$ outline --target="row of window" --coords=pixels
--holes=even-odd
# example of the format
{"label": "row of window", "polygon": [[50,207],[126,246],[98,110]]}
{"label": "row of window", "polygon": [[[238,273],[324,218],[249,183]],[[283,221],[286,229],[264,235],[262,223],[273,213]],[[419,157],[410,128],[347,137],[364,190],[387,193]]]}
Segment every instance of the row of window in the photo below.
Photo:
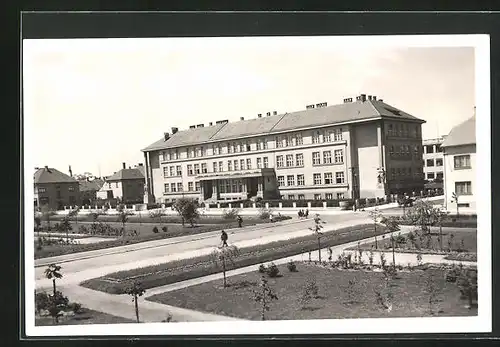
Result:
{"label": "row of window", "polygon": [[[332,172],[328,172],[323,174],[319,173],[313,173],[313,185],[319,185],[326,184],[324,185],[339,184],[343,184],[345,181],[345,177],[344,172],[335,172],[335,180]],[[303,174],[295,175],[286,175],[286,186],[305,186],[305,179]],[[285,176],[278,176],[277,178],[278,186],[280,187],[285,186]]]}
{"label": "row of window", "polygon": [[[183,184],[182,182],[179,182],[175,183],[165,183],[164,185],[164,189],[165,193],[166,193],[173,192],[171,193],[179,192],[183,192]],[[188,192],[192,192],[196,191],[197,192],[201,191],[201,186],[200,182],[188,182]]]}
{"label": "row of window", "polygon": [[426,154],[439,153],[443,152],[443,149],[440,144],[435,144],[437,145],[427,145],[423,146],[423,148]]}
{"label": "row of window", "polygon": [[[248,152],[252,150],[251,144],[243,141],[244,142],[229,142],[224,145],[220,144],[212,145],[212,154],[215,155]],[[323,131],[313,131],[312,136],[312,144],[333,142],[338,141],[342,141],[343,137],[341,128],[336,128],[338,129]],[[275,136],[275,148],[280,148],[303,145],[303,137],[302,133],[297,133],[293,134]],[[186,149],[186,157],[189,158],[204,157],[208,155],[208,149],[205,145],[198,147],[191,147]],[[176,160],[182,158],[179,149],[169,151],[160,152],[160,161]],[[256,150],[264,150],[268,149],[268,138],[256,140]]]}
{"label": "row of window", "polygon": [[443,179],[444,177],[443,172],[439,172],[433,173],[435,172],[430,172],[428,173],[427,174],[427,178],[428,180],[437,179]]}
{"label": "row of window", "polygon": [[[252,161],[250,157],[246,159],[242,159],[228,160],[226,163],[226,171],[252,170]],[[187,164],[187,175],[191,176],[208,173],[208,168],[207,163],[203,163],[199,164]],[[163,169],[163,173],[164,177],[175,177],[182,176],[182,167],[179,165],[175,166],[165,166]],[[256,159],[256,166],[258,169],[263,168],[269,168],[269,162],[268,157],[260,157]],[[212,172],[224,172],[225,170],[223,161],[214,161],[212,164]]]}
{"label": "row of window", "polygon": [[388,124],[386,133],[388,136],[401,137],[408,137],[419,138],[420,136],[420,125],[412,125],[410,128],[410,124]]}
{"label": "row of window", "polygon": [[411,167],[406,168],[402,167],[403,168],[391,168],[391,179],[398,179],[404,177],[412,177],[417,178],[422,177],[423,173],[416,170],[414,172]]}
{"label": "row of window", "polygon": [[[46,192],[46,188],[44,187],[38,187],[38,190],[37,188],[38,193],[44,193]],[[75,191],[75,187],[73,186],[69,186],[68,189],[69,192],[73,192]],[[60,195],[60,186],[56,186],[57,191]]]}
{"label": "row of window", "polygon": [[[411,150],[412,150],[410,145],[401,145],[399,146],[390,146],[389,149],[389,154],[391,158],[396,157],[403,156],[407,156],[407,157],[411,155]],[[415,145],[414,147],[413,145],[413,152],[415,157],[419,157],[420,153],[420,146]]]}
{"label": "row of window", "polygon": [[[323,164],[332,164],[332,155],[331,151],[323,151],[322,155],[322,157],[320,152],[313,152],[312,155],[312,164],[315,165],[320,165],[322,162],[321,163],[321,158],[323,159]],[[338,164],[343,163],[344,159],[343,150],[341,149],[337,149],[339,150],[334,150],[333,163]]]}
{"label": "row of window", "polygon": [[424,160],[424,166],[428,167],[432,167],[436,166],[438,167],[443,166],[443,159],[441,158],[437,158],[435,159],[430,159]]}
{"label": "row of window", "polygon": [[[286,196],[284,195],[280,196],[283,201],[285,198],[289,200],[296,200],[296,195],[292,194]],[[335,198],[334,197],[333,193],[325,193],[325,200],[332,200]],[[345,198],[345,197],[344,193],[336,193],[336,199],[341,200]],[[322,200],[322,194],[317,194],[313,195],[314,200]],[[297,200],[305,200],[305,195],[303,194],[298,194],[297,196]]]}

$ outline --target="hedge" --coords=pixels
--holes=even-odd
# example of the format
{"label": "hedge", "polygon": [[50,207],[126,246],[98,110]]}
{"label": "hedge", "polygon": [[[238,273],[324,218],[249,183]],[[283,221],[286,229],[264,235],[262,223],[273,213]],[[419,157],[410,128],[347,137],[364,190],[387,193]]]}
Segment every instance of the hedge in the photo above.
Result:
{"label": "hedge", "polygon": [[[109,274],[105,276],[85,281],[80,284],[85,287],[113,294],[123,294],[126,287],[138,280],[144,289],[148,289],[217,273],[222,271],[212,263],[210,254],[198,257],[179,260],[157,265]],[[308,252],[317,251],[317,239],[315,235],[309,235],[304,237],[288,240],[279,241],[240,249],[240,255],[234,259],[234,266],[229,265],[231,269],[254,265]],[[375,234],[373,226],[368,225],[351,226],[327,233],[322,237],[322,247],[334,246],[386,233],[380,226]]]}

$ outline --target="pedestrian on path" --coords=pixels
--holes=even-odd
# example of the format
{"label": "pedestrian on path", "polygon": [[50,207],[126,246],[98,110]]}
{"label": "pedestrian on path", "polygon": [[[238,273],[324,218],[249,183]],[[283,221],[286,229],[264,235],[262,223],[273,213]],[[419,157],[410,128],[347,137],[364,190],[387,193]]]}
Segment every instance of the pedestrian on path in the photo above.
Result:
{"label": "pedestrian on path", "polygon": [[242,223],[243,221],[242,217],[238,215],[237,220],[239,228],[243,227],[242,226]]}
{"label": "pedestrian on path", "polygon": [[221,236],[222,244],[223,248],[225,245],[227,248],[228,244],[227,243],[228,237],[227,233],[223,230],[222,229]]}
{"label": "pedestrian on path", "polygon": [[328,260],[331,261],[332,261],[332,258],[333,252],[331,247],[328,247],[328,251],[329,255]]}
{"label": "pedestrian on path", "polygon": [[309,212],[308,208],[307,210],[306,208],[305,214],[305,218],[308,218]]}

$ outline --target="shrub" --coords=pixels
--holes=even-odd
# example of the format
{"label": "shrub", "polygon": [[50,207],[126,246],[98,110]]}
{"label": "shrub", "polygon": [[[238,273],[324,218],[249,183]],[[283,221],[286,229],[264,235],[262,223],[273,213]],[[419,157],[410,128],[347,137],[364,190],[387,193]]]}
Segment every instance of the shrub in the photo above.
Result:
{"label": "shrub", "polygon": [[80,303],[74,302],[69,305],[70,310],[76,314],[80,313],[81,311],[82,305]]}
{"label": "shrub", "polygon": [[293,260],[290,260],[287,264],[287,267],[290,272],[297,272],[297,267],[294,261],[293,263]]}
{"label": "shrub", "polygon": [[268,220],[271,214],[271,210],[263,208],[262,208],[259,210],[258,217],[263,220]]}
{"label": "shrub", "polygon": [[67,308],[69,304],[69,300],[68,297],[64,296],[61,291],[56,291],[55,295],[51,295],[49,296],[50,298],[51,304],[61,308]]}
{"label": "shrub", "polygon": [[232,209],[224,210],[223,213],[223,218],[226,220],[234,220],[237,218],[239,210],[233,208]]}
{"label": "shrub", "polygon": [[166,232],[167,234],[168,228],[167,226],[163,226],[162,229],[162,230],[165,234]]}
{"label": "shrub", "polygon": [[88,234],[89,232],[88,228],[84,225],[80,225],[79,228],[79,233],[84,234]]}
{"label": "shrub", "polygon": [[267,273],[269,277],[274,278],[278,277],[280,274],[279,268],[273,263],[271,263],[267,269]]}
{"label": "shrub", "polygon": [[154,226],[152,231],[154,232],[152,233],[158,233],[159,231],[158,227],[156,226]]}
{"label": "shrub", "polygon": [[264,264],[260,264],[259,269],[258,267],[258,272],[261,273],[266,273],[267,271],[267,269],[265,265]]}
{"label": "shrub", "polygon": [[50,298],[48,294],[44,292],[35,293],[35,304],[36,312],[39,313],[43,310],[48,310],[50,305]]}

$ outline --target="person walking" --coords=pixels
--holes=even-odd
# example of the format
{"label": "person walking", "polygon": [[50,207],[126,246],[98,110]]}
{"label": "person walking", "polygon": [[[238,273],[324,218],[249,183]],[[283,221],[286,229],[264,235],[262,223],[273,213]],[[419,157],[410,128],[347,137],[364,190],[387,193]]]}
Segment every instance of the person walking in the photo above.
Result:
{"label": "person walking", "polygon": [[242,217],[238,215],[237,220],[239,228],[243,227],[242,226],[242,223],[243,221]]}
{"label": "person walking", "polygon": [[225,245],[227,248],[228,244],[227,243],[228,237],[227,233],[223,230],[222,229],[221,236],[222,244],[223,248]]}
{"label": "person walking", "polygon": [[307,210],[306,208],[305,214],[305,218],[308,218],[309,212],[308,208]]}

